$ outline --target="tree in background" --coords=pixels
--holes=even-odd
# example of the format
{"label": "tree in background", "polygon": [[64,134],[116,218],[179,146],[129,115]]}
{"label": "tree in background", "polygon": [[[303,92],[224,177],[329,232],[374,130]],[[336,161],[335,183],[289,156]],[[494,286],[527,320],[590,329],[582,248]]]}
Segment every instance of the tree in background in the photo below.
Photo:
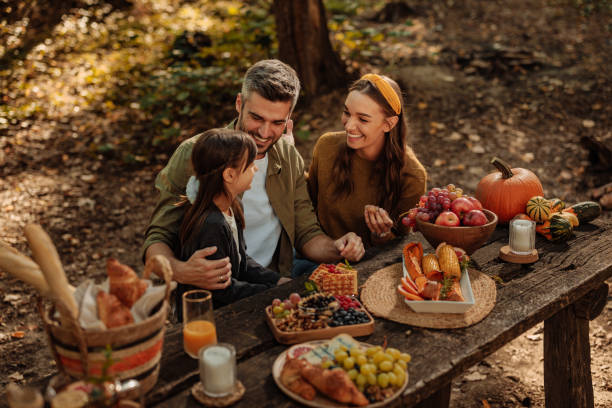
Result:
{"label": "tree in background", "polygon": [[279,48],[279,59],[289,64],[297,71],[307,98],[332,89],[345,86],[351,78],[347,72],[345,64],[334,51],[330,42],[325,9],[322,0],[303,0],[299,1],[279,0],[274,0],[273,4]]}

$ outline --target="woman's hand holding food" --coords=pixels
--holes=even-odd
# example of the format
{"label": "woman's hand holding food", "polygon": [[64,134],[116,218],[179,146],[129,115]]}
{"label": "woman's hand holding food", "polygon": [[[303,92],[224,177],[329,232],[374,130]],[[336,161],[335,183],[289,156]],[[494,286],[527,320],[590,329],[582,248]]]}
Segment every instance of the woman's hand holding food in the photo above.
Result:
{"label": "woman's hand holding food", "polygon": [[356,262],[360,260],[363,256],[365,254],[365,250],[361,238],[353,232],[349,232],[333,242],[341,257],[346,259],[352,262]]}
{"label": "woman's hand holding food", "polygon": [[385,209],[372,205],[366,205],[364,208],[364,217],[366,224],[371,232],[377,237],[382,238],[390,234],[394,223]]}

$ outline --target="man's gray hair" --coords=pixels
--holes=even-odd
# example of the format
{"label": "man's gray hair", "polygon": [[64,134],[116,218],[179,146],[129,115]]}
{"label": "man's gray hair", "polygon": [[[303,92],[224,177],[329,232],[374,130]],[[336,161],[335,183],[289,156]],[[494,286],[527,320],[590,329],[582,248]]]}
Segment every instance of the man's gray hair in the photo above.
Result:
{"label": "man's gray hair", "polygon": [[250,67],[246,72],[241,92],[245,100],[249,99],[251,93],[255,92],[267,100],[275,102],[280,101],[292,101],[291,110],[292,112],[297,102],[300,91],[300,82],[296,72],[293,68],[279,60],[275,59],[259,61]]}

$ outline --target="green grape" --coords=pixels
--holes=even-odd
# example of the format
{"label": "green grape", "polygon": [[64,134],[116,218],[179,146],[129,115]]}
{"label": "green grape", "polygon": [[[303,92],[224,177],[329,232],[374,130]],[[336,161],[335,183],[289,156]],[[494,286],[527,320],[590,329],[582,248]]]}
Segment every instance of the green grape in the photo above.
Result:
{"label": "green grape", "polygon": [[355,368],[351,369],[347,372],[347,373],[350,379],[354,381],[359,373],[358,372]]}
{"label": "green grape", "polygon": [[398,359],[400,355],[401,354],[399,350],[395,348],[387,348],[386,352],[392,356],[394,360]]}
{"label": "green grape", "polygon": [[393,364],[391,361],[385,360],[381,362],[380,362],[379,366],[378,366],[380,370],[384,372],[388,372],[392,370],[393,368]]}
{"label": "green grape", "polygon": [[404,371],[394,371],[395,376],[396,375],[397,380],[397,385],[400,386],[404,384],[406,377],[406,372]]}
{"label": "green grape", "polygon": [[399,375],[399,373],[405,373],[406,370],[401,367],[401,366],[396,363],[394,366],[393,371],[396,375]]}
{"label": "green grape", "polygon": [[273,310],[274,315],[281,315],[284,311],[285,310],[283,306],[282,307],[282,303],[281,305],[274,306],[272,310]]}
{"label": "green grape", "polygon": [[369,373],[366,375],[367,383],[370,385],[376,385],[377,381],[377,377],[375,373]]}
{"label": "green grape", "polygon": [[359,366],[359,372],[364,375],[366,375],[370,372],[369,365],[370,364],[364,364]]}
{"label": "green grape", "polygon": [[341,345],[340,344],[339,349],[346,352],[348,349],[345,345]]}
{"label": "green grape", "polygon": [[360,367],[368,363],[367,357],[364,356],[366,355],[359,355],[355,357],[355,361]]}
{"label": "green grape", "polygon": [[375,346],[368,348],[366,351],[366,355],[369,357],[373,356],[376,353],[380,350],[381,350],[381,347],[379,346]]}
{"label": "green grape", "polygon": [[373,363],[377,365],[382,361],[385,360],[385,353],[381,351],[377,351],[373,356]]}
{"label": "green grape", "polygon": [[384,357],[385,360],[388,361],[393,362],[395,360],[393,356],[387,352],[385,352]]}
{"label": "green grape", "polygon": [[366,376],[365,376],[362,374],[358,374],[355,380],[355,382],[359,387],[359,385],[364,386],[367,380],[366,381]]}
{"label": "green grape", "polygon": [[388,372],[387,374],[389,379],[389,383],[391,386],[395,386],[398,385],[397,382],[397,378],[396,374],[392,372]]}
{"label": "green grape", "polygon": [[399,366],[400,367],[405,371],[407,369],[407,365],[406,361],[400,359],[395,362],[395,366]]}
{"label": "green grape", "polygon": [[321,362],[321,367],[324,369],[326,369],[332,366],[333,364],[331,360],[325,359]]}
{"label": "green grape", "polygon": [[411,361],[411,357],[410,354],[406,353],[401,353],[399,357],[399,359],[405,361],[407,363],[409,363]]}
{"label": "green grape", "polygon": [[353,357],[348,357],[344,359],[343,365],[346,370],[348,370],[352,369],[355,365],[355,361]]}
{"label": "green grape", "polygon": [[364,355],[364,351],[359,347],[357,346],[353,346],[349,351],[350,356],[352,357],[356,357]]}
{"label": "green grape", "polygon": [[348,353],[347,355],[346,351],[340,350],[336,350],[336,351],[334,354],[335,360],[340,364],[342,364],[344,360],[348,357]]}
{"label": "green grape", "polygon": [[377,372],[378,368],[374,363],[368,363],[367,366],[369,367],[368,371],[369,373],[373,373],[375,374]]}
{"label": "green grape", "polygon": [[379,373],[377,379],[378,385],[382,388],[387,388],[389,384],[389,378],[387,373]]}

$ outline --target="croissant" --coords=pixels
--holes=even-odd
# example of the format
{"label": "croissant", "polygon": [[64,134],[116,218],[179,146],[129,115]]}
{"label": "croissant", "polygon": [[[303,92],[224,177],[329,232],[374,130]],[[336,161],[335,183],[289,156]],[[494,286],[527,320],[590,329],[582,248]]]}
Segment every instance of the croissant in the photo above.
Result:
{"label": "croissant", "polygon": [[306,400],[313,400],[316,395],[316,391],[311,384],[307,382],[301,377],[300,372],[305,362],[307,361],[297,358],[288,359],[283,367],[280,377],[281,383],[293,392],[299,395]]}
{"label": "croissant", "polygon": [[100,320],[105,324],[107,328],[111,328],[125,325],[133,322],[134,320],[129,308],[122,304],[120,300],[115,295],[107,293],[101,289],[97,294],[96,301]]}
{"label": "croissant", "polygon": [[355,386],[345,371],[339,367],[331,370],[322,368],[305,361],[301,370],[301,375],[319,391],[329,397],[341,403],[362,406],[368,405],[369,401]]}
{"label": "croissant", "polygon": [[146,290],[147,286],[146,282],[138,278],[137,274],[128,266],[122,264],[115,259],[109,258],[107,261],[107,270],[110,285],[109,292],[117,297],[123,304],[129,308],[139,299]]}

